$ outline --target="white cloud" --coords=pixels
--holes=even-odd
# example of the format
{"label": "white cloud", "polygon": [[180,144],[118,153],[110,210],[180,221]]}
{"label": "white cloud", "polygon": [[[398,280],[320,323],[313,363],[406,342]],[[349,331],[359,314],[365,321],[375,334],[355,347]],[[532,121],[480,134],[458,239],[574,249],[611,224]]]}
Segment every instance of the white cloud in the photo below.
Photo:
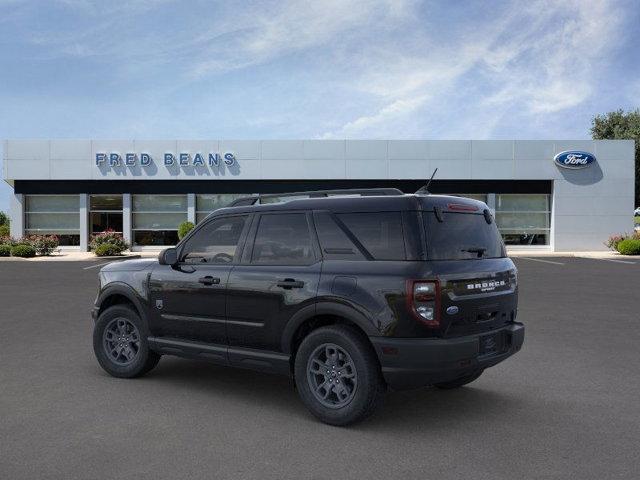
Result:
{"label": "white cloud", "polygon": [[[413,134],[428,135],[427,127],[438,125],[444,117],[457,124],[449,129],[461,135],[489,135],[502,118],[515,110],[536,117],[567,111],[593,98],[599,75],[619,38],[616,33],[624,19],[621,5],[612,0],[513,0],[504,7],[482,15],[480,4],[460,6],[452,4],[446,8],[454,13],[443,28],[432,4],[415,0],[265,0],[257,2],[208,2],[187,7],[164,0],[137,0],[125,2],[108,2],[93,0],[59,0],[59,5],[75,14],[72,28],[28,31],[26,38],[49,56],[84,60],[88,58],[113,66],[114,74],[128,78],[148,68],[170,66],[172,82],[180,88],[186,83],[215,78],[228,73],[246,74],[250,68],[294,59],[288,67],[304,56],[309,69],[305,94],[335,105],[336,114],[316,125],[318,136],[337,138]],[[163,8],[190,14],[174,25],[143,22]],[[281,76],[284,82],[291,71],[283,70]],[[330,88],[320,82],[331,81]],[[323,80],[312,78],[320,73]]]}
{"label": "white cloud", "polygon": [[[483,123],[483,127],[471,126],[464,132],[484,132],[490,136],[492,126],[511,108],[528,111],[532,116],[562,111],[579,105],[593,94],[599,70],[606,62],[606,55],[616,44],[616,31],[622,21],[622,13],[613,2],[606,0],[583,1],[579,0],[561,1],[538,0],[524,5],[517,0],[490,25],[475,24],[469,19],[475,34],[457,39],[423,39],[424,52],[418,54],[397,49],[386,52],[382,60],[357,80],[356,87],[383,102],[324,136],[371,135],[380,136],[404,115],[409,116],[444,94],[455,104],[458,97],[475,107],[458,105]],[[472,83],[484,85],[474,98],[469,98],[458,84],[468,76],[475,76]]]}
{"label": "white cloud", "polygon": [[[399,99],[385,106],[381,109],[373,114],[368,116],[362,116],[344,125],[340,131],[340,135],[347,137],[353,134],[358,135],[361,131],[376,127],[384,126],[390,120],[409,114],[413,112],[423,105],[428,96],[424,95],[421,97],[414,97],[406,99]],[[328,132],[321,136],[321,138],[337,138],[339,134]]]}
{"label": "white cloud", "polygon": [[606,53],[615,45],[616,31],[621,21],[621,12],[608,0],[578,1],[542,2],[535,22],[518,35],[515,39],[494,50],[495,55],[490,55],[486,63],[492,73],[491,79],[494,84],[505,83],[486,99],[489,104],[496,104],[520,101],[533,113],[546,113],[559,111],[576,106],[592,95],[598,69],[606,62]]}
{"label": "white cloud", "polygon": [[[215,32],[211,38],[204,38],[202,42],[207,50],[209,58],[196,62],[193,72],[196,76],[227,71],[263,63],[277,57],[295,52],[316,48],[349,40],[353,32],[379,25],[396,20],[405,18],[409,7],[413,2],[406,0],[319,0],[312,2],[290,0],[279,2],[266,8],[252,10],[251,15],[239,21],[233,20],[235,27],[232,41],[227,37],[222,38]],[[229,30],[222,21],[223,30]]]}

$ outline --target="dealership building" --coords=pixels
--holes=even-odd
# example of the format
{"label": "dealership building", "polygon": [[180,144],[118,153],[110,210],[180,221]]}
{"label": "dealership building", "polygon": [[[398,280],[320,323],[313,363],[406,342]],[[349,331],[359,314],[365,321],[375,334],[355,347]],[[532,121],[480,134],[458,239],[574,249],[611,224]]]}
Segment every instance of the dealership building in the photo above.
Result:
{"label": "dealership building", "polygon": [[246,194],[274,193],[330,189],[396,187],[409,194],[419,190],[437,167],[437,173],[430,187],[431,193],[469,196],[487,202],[508,247],[557,251],[603,250],[608,235],[633,229],[634,187],[634,141],[428,140],[184,140],[4,140],[3,179],[14,188],[10,199],[11,236],[18,237],[34,234],[57,234],[63,246],[87,251],[90,236],[110,228],[121,233],[134,250],[157,249],[176,243],[178,225],[185,221],[199,222],[212,211]]}

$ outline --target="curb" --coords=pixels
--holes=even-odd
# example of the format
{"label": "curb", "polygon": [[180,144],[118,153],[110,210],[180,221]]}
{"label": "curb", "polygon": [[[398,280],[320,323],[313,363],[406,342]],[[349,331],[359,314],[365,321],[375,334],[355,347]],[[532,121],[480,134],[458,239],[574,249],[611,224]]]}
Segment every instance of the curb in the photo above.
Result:
{"label": "curb", "polygon": [[140,254],[135,254],[133,255],[129,255],[107,256],[96,256],[92,258],[86,259],[87,260],[121,260],[138,259],[142,258]]}

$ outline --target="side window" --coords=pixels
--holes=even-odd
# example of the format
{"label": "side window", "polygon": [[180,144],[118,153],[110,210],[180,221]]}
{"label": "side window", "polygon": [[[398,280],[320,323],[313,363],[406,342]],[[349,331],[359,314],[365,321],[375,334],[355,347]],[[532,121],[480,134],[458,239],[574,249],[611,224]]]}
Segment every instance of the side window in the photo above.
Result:
{"label": "side window", "polygon": [[329,213],[325,212],[315,212],[314,218],[316,229],[320,241],[323,257],[327,260],[366,260],[358,247],[352,242],[344,231],[338,226]]}
{"label": "side window", "polygon": [[195,233],[187,242],[182,252],[182,262],[192,264],[198,264],[202,263],[213,264],[227,264],[233,261],[243,229],[247,221],[248,216],[234,216],[213,220],[209,222]]}
{"label": "side window", "polygon": [[305,213],[267,214],[261,216],[257,230],[251,260],[251,264],[274,265],[307,265],[313,263],[314,255],[308,222]]}
{"label": "side window", "polygon": [[352,233],[371,255],[376,260],[406,260],[406,255],[404,238],[403,234],[402,217],[400,212],[380,212],[378,213],[354,213],[338,214],[337,216]]}

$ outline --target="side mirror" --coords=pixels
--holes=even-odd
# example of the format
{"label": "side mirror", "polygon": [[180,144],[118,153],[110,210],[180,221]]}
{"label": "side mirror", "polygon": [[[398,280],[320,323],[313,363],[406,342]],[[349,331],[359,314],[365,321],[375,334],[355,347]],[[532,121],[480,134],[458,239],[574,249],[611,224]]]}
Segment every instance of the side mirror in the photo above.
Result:
{"label": "side mirror", "polygon": [[162,265],[168,265],[173,266],[178,263],[177,250],[174,248],[168,248],[161,251],[158,257],[159,263]]}

